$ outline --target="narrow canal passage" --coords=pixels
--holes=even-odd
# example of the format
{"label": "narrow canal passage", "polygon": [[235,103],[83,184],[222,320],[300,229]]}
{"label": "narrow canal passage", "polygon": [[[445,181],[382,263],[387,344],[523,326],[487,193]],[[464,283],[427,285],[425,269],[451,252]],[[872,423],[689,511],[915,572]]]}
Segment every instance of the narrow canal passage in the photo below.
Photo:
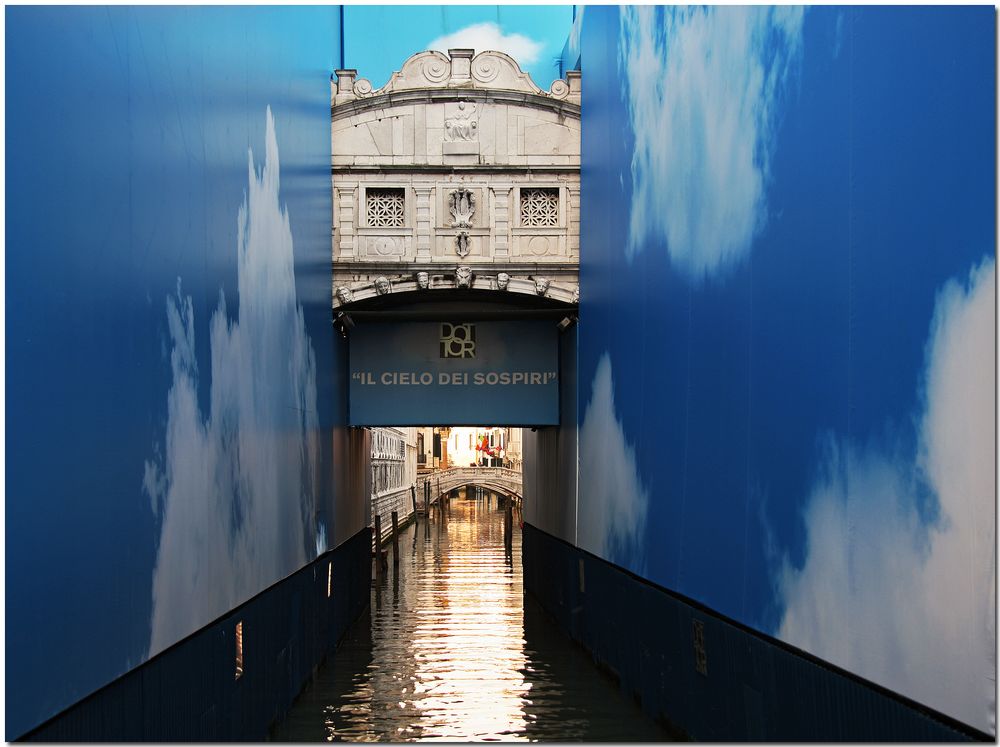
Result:
{"label": "narrow canal passage", "polygon": [[400,562],[395,572],[390,547],[388,569],[379,583],[373,581],[371,609],[358,621],[270,737],[276,741],[590,741],[666,741],[670,738],[593,665],[588,655],[566,638],[523,591],[521,564],[521,537],[516,514],[512,555],[505,554],[503,538],[504,511],[493,502],[453,499],[445,512],[432,511],[431,519],[401,530]]}

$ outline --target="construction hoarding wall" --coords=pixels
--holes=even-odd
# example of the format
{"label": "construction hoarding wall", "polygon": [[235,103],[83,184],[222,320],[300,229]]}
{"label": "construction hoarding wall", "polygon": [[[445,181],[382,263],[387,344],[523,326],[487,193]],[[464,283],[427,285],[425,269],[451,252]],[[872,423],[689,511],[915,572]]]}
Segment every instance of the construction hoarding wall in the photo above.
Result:
{"label": "construction hoarding wall", "polygon": [[339,60],[338,8],[15,8],[7,9],[6,336],[7,351],[6,596],[6,738],[18,736],[300,568],[326,549],[333,507],[331,433],[346,417],[330,320],[329,77]]}
{"label": "construction hoarding wall", "polygon": [[995,733],[995,13],[993,8],[587,7],[582,24],[584,69],[579,384],[579,497],[576,545],[664,587],[988,733]]}

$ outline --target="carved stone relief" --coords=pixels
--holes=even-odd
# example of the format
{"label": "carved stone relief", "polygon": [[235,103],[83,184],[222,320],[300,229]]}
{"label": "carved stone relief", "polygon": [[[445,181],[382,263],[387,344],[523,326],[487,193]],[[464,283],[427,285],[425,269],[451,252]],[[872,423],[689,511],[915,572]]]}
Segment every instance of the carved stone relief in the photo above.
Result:
{"label": "carved stone relief", "polygon": [[459,257],[464,258],[470,253],[469,243],[469,236],[467,232],[461,231],[456,237],[456,252]]}
{"label": "carved stone relief", "polygon": [[445,140],[450,142],[473,141],[477,139],[478,130],[477,109],[475,104],[459,101],[455,109],[445,118]]}
{"label": "carved stone relief", "polygon": [[551,282],[548,278],[541,277],[537,277],[535,280],[535,290],[537,295],[544,296],[548,290]]}
{"label": "carved stone relief", "polygon": [[391,285],[388,279],[384,276],[380,276],[376,278],[374,285],[377,295],[384,295],[391,292]]}
{"label": "carved stone relief", "polygon": [[497,277],[497,286],[499,290],[507,290],[510,279],[510,275],[505,272],[500,272]]}
{"label": "carved stone relief", "polygon": [[464,266],[460,266],[456,268],[456,285],[460,288],[471,288],[473,274],[471,268]]}
{"label": "carved stone relief", "polygon": [[572,300],[572,304],[579,304],[580,298],[580,289],[578,285],[573,293]]}
{"label": "carved stone relief", "polygon": [[342,304],[347,304],[353,302],[353,294],[350,288],[342,286],[337,289],[337,296],[339,300]]}
{"label": "carved stone relief", "polygon": [[419,289],[424,290],[428,288],[429,284],[429,274],[425,271],[418,271],[415,276],[416,282]]}
{"label": "carved stone relief", "polygon": [[452,217],[451,227],[472,227],[472,221],[475,211],[475,197],[474,193],[467,189],[462,188],[451,192],[449,196],[449,207]]}

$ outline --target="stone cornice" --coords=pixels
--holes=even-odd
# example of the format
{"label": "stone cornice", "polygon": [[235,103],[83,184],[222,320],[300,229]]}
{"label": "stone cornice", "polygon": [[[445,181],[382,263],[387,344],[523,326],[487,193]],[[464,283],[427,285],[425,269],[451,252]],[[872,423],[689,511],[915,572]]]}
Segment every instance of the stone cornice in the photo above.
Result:
{"label": "stone cornice", "polygon": [[523,174],[521,175],[547,173],[580,175],[580,165],[507,165],[485,164],[441,165],[440,164],[414,165],[372,164],[374,165],[331,165],[331,174],[362,174],[385,173],[416,174],[438,174],[445,175],[459,173]]}
{"label": "stone cornice", "polygon": [[[414,277],[416,273],[396,276],[387,273],[374,281],[359,283],[346,283],[334,287],[333,309],[337,311],[350,309],[358,301],[396,294],[417,294],[431,300],[445,300],[449,291],[458,290],[490,291],[500,296],[513,294],[536,298],[540,297],[575,305],[579,304],[579,285],[576,281],[553,280],[547,275],[540,274],[529,277],[509,277],[505,286],[501,288],[495,271],[491,274],[484,272],[480,273],[468,266],[471,271],[463,282],[456,274],[454,265],[451,272],[428,274],[426,287],[421,287]],[[381,281],[383,290],[378,290]]]}
{"label": "stone cornice", "polygon": [[368,97],[338,101],[330,108],[333,122],[372,110],[423,103],[441,103],[457,101],[466,101],[475,103],[517,105],[549,110],[560,116],[581,119],[581,108],[579,104],[563,99],[555,99],[545,95],[513,91],[476,89],[468,87],[455,87],[446,89],[430,89],[375,93]]}
{"label": "stone cornice", "polygon": [[[438,274],[453,272],[457,262],[453,256],[439,261],[426,262],[414,261],[391,262],[381,261],[353,261],[345,259],[337,259],[332,262],[333,272],[356,274],[411,274],[418,271],[425,271]],[[563,274],[578,275],[580,265],[576,262],[555,262],[481,261],[469,261],[460,263],[469,267],[475,272],[490,273],[496,274],[501,271],[513,274]]]}

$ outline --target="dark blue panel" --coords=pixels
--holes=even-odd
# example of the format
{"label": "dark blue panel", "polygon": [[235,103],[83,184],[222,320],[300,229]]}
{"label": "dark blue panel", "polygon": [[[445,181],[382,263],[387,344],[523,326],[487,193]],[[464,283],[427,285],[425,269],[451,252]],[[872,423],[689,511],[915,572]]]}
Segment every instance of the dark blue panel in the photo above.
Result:
{"label": "dark blue panel", "polygon": [[672,594],[527,524],[523,536],[525,588],[572,638],[591,653],[596,663],[618,679],[623,691],[633,695],[649,715],[672,728],[681,740],[797,742],[832,741],[909,741],[918,742],[989,741],[986,735],[768,637],[680,596]]}
{"label": "dark blue panel", "polygon": [[[317,666],[333,650],[350,625],[370,604],[372,530],[366,528],[337,548],[222,617],[25,735],[29,741],[167,742],[172,741],[263,741],[272,725],[281,719]],[[236,624],[241,624],[242,675],[236,678]]]}
{"label": "dark blue panel", "polygon": [[[146,659],[149,655],[315,557],[331,497],[329,432],[344,414],[337,405],[334,350],[330,327],[329,75],[337,55],[339,17],[336,8],[18,8],[7,10],[6,62],[7,483],[7,736],[17,735]],[[309,444],[308,458],[289,446],[262,477],[244,480],[257,444]],[[253,535],[252,563],[227,574],[240,544]],[[285,496],[268,476],[306,473]],[[260,505],[279,506],[261,527]]]}
{"label": "dark blue panel", "polygon": [[559,422],[559,370],[557,329],[553,323],[542,321],[512,321],[504,322],[449,322],[361,324],[350,333],[350,421],[352,425],[491,424],[504,425],[553,425]]}

